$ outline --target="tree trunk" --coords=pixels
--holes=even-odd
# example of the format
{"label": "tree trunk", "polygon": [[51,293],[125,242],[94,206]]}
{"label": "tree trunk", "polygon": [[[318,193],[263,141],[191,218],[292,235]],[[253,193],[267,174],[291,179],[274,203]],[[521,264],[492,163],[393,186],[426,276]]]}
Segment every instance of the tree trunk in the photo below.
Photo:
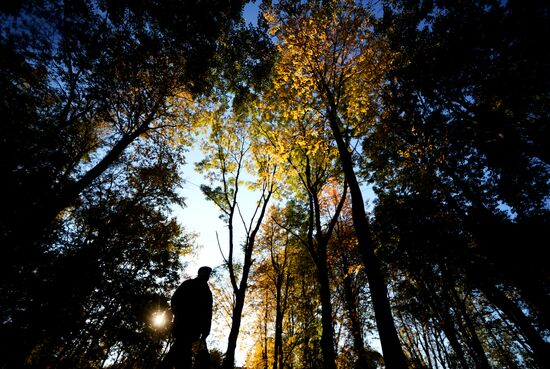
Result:
{"label": "tree trunk", "polygon": [[[459,362],[460,366],[464,369],[468,369],[469,368],[468,364],[465,359],[465,354],[459,341],[458,337],[458,333],[453,323],[452,319],[447,310],[447,306],[443,306],[439,309],[440,311],[440,315],[442,320],[441,325],[442,329],[446,336],[455,355],[454,355],[452,364],[453,364],[457,367]],[[459,361],[457,362],[455,360]]]}
{"label": "tree trunk", "polygon": [[[311,334],[310,335],[309,325],[303,325],[303,331],[297,333],[301,334],[302,342],[303,355],[305,363],[304,367],[307,368],[311,367],[313,361],[310,348]],[[313,318],[314,316],[307,290],[308,285],[306,281],[305,275],[302,271],[301,278],[301,293],[300,300],[304,303],[303,307],[305,311],[305,315],[308,317]]]}
{"label": "tree trunk", "polygon": [[475,329],[474,323],[469,316],[466,305],[452,285],[449,289],[450,294],[454,301],[454,305],[458,312],[462,317],[464,324],[460,323],[464,337],[468,342],[468,347],[472,350],[476,368],[481,369],[490,369],[491,367],[480,339]]}
{"label": "tree trunk", "polygon": [[348,273],[349,263],[345,254],[343,254],[341,260],[345,275],[343,283],[345,307],[347,311],[350,329],[353,339],[353,345],[356,356],[357,355],[355,369],[372,369],[368,362],[365,350],[365,344],[363,338],[363,330],[358,311],[357,295],[354,291],[352,283],[352,277]]}
{"label": "tree trunk", "polygon": [[509,318],[515,323],[522,332],[533,352],[533,356],[537,364],[540,369],[550,369],[550,345],[544,341],[540,335],[532,325],[529,320],[518,306],[501,291],[496,286],[488,285],[481,285],[480,288],[487,298]]}
{"label": "tree trunk", "polygon": [[334,336],[330,285],[328,273],[326,244],[324,245],[319,245],[317,268],[320,287],[320,296],[322,312],[322,327],[321,344],[323,355],[324,369],[336,369],[336,355],[334,347]]}
{"label": "tree trunk", "polygon": [[264,369],[268,369],[268,337],[267,333],[268,311],[269,307],[268,300],[268,291],[266,290],[265,310],[264,319],[264,328],[263,326],[264,332],[264,343],[262,357],[264,365]]}
{"label": "tree trunk", "polygon": [[277,275],[276,292],[276,308],[275,331],[274,354],[273,369],[281,368],[283,367],[279,365],[282,359],[282,322],[283,318],[282,305],[282,289],[283,277],[280,273]]}
{"label": "tree trunk", "polygon": [[[352,217],[362,259],[365,266],[372,298],[376,322],[382,348],[384,360],[387,369],[407,369],[407,362],[400,343],[395,327],[388,296],[387,287],[376,255],[374,251],[374,246],[370,232],[370,225],[367,219],[361,190],[355,174],[352,157],[348,147],[340,130],[340,125],[334,102],[332,101],[329,110],[329,121],[334,138],[337,144],[341,163],[350,191],[352,202]],[[328,98],[333,101],[332,96]]]}
{"label": "tree trunk", "polygon": [[254,243],[253,241],[249,241],[245,249],[246,249],[241,280],[238,289],[234,291],[235,297],[235,305],[233,309],[231,330],[228,339],[228,344],[225,358],[223,364],[223,369],[233,369],[235,364],[235,355],[237,342],[240,328],[248,283],[247,284],[250,269],[252,262],[251,255]]}
{"label": "tree trunk", "polygon": [[[53,222],[54,219],[65,209],[73,204],[82,192],[87,188],[97,179],[110,167],[137,138],[149,130],[149,123],[154,119],[155,114],[151,113],[140,125],[136,130],[122,137],[107,153],[100,161],[75,182],[67,184],[58,189],[56,194],[45,201],[41,218],[39,218],[33,226],[40,232]],[[155,112],[159,105],[160,101],[157,103]]]}
{"label": "tree trunk", "polygon": [[[242,317],[248,283],[249,274],[253,262],[252,255],[255,243],[255,239],[266,211],[266,209],[274,189],[271,187],[267,193],[262,195],[263,202],[260,207],[261,209],[254,229],[247,235],[247,239],[244,248],[244,258],[241,279],[238,287],[236,284],[232,261],[232,255],[229,260],[232,263],[228,265],[230,269],[231,277],[235,299],[235,305],[233,309],[231,330],[228,339],[227,349],[223,364],[223,369],[233,369],[235,364],[235,353]],[[232,226],[233,218],[231,217],[229,223],[230,229]],[[232,254],[232,245],[229,250]],[[230,241],[232,244],[232,235]]]}
{"label": "tree trunk", "polygon": [[235,305],[233,309],[232,322],[230,332],[228,339],[228,343],[226,353],[223,364],[223,369],[233,369],[235,365],[235,355],[237,342],[240,329],[245,298],[245,290],[239,290],[237,294],[236,293]]}

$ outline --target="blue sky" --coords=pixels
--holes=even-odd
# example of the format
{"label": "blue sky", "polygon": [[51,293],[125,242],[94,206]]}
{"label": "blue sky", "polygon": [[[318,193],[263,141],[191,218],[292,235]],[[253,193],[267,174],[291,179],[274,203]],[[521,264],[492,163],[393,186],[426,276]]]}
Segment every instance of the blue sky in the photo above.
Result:
{"label": "blue sky", "polygon": [[253,25],[257,25],[257,18],[259,10],[259,7],[260,1],[257,1],[249,3],[246,4],[243,12],[243,16],[247,22],[248,23],[252,23]]}

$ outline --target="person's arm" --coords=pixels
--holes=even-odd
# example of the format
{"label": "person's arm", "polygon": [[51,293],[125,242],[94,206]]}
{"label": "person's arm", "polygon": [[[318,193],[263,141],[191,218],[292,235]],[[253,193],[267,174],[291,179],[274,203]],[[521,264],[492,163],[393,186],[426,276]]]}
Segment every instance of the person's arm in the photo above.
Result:
{"label": "person's arm", "polygon": [[213,302],[212,295],[209,289],[208,288],[207,299],[207,300],[204,319],[204,325],[203,329],[201,333],[201,340],[206,340],[206,339],[210,333],[212,316]]}

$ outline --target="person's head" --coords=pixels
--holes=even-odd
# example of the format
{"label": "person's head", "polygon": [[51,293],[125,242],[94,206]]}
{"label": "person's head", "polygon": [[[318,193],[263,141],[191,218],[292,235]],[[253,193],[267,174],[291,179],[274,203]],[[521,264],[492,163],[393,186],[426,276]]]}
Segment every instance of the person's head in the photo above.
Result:
{"label": "person's head", "polygon": [[198,278],[207,282],[210,277],[212,270],[211,268],[207,266],[202,266],[204,267],[199,268],[198,273]]}

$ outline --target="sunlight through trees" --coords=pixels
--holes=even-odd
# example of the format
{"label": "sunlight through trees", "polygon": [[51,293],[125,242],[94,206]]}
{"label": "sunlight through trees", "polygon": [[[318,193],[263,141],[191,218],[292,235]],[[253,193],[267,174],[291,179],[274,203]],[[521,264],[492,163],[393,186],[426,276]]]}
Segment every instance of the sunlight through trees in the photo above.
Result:
{"label": "sunlight through trees", "polygon": [[208,360],[210,368],[287,369],[550,369],[550,275],[546,242],[550,221],[550,50],[543,41],[550,39],[550,5],[544,1],[281,0],[277,1],[216,0],[118,1],[113,0],[19,1],[0,4],[0,113],[4,124],[0,139],[3,205],[0,215],[0,367],[4,369],[37,368],[84,368],[139,369],[158,368],[173,342],[170,295],[187,272],[185,268],[199,248],[187,216],[177,217],[175,209],[187,206],[181,194],[189,158],[196,156],[194,181],[202,193],[201,204],[213,204],[224,229],[216,235],[220,260],[209,282],[214,295],[213,334],[209,336],[209,355],[199,343],[194,346],[195,367]]}

